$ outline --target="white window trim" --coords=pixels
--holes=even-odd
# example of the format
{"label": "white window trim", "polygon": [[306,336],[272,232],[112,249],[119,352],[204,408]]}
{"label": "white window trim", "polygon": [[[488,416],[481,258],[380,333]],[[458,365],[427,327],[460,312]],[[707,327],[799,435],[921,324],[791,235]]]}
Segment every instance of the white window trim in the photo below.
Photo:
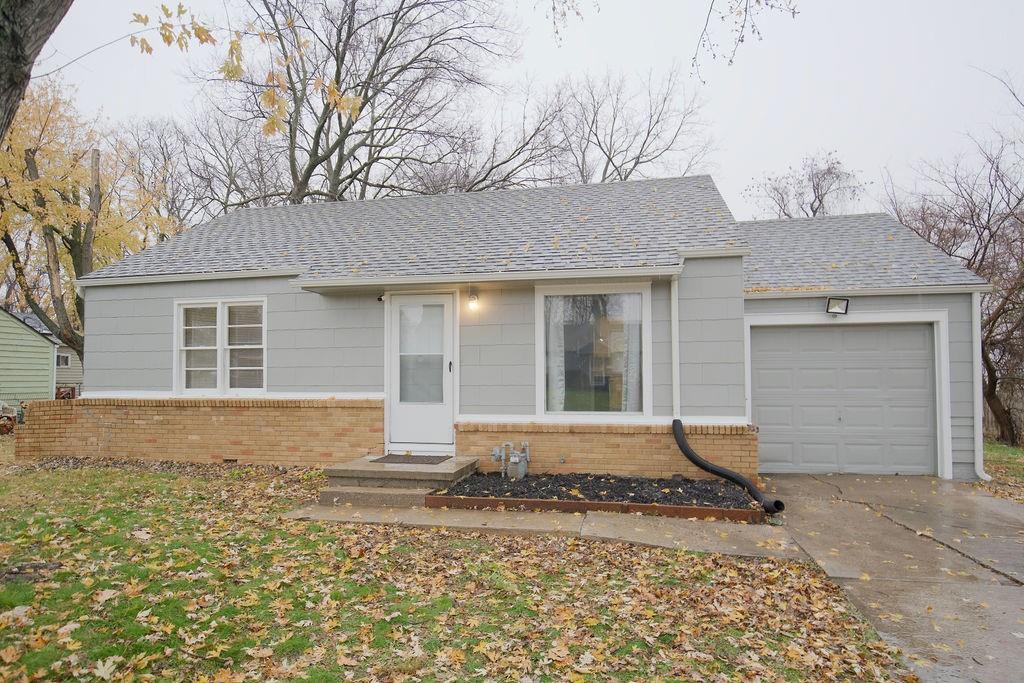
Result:
{"label": "white window trim", "polygon": [[934,326],[934,363],[937,419],[936,425],[938,450],[937,457],[937,474],[939,478],[951,479],[953,474],[951,420],[948,310],[894,310],[886,311],[852,312],[845,315],[832,315],[822,312],[764,314],[745,315],[745,385],[747,421],[752,419],[752,385],[751,328],[767,326],[827,326],[869,324],[928,323]]}
{"label": "white window trim", "polygon": [[[172,366],[172,392],[174,396],[191,397],[226,397],[267,396],[267,374],[268,360],[267,331],[268,327],[267,312],[267,297],[229,297],[178,299],[174,300],[174,342]],[[256,389],[228,389],[227,326],[227,305],[260,305],[262,309],[263,387]],[[218,310],[217,319],[217,352],[218,358],[217,389],[184,389],[184,368],[182,364],[183,346],[183,310],[187,307],[216,306]]]}
{"label": "white window trim", "polygon": [[[622,418],[635,417],[649,418],[653,416],[653,353],[652,322],[651,281],[595,284],[581,284],[535,287],[535,370],[536,416],[561,422],[595,422],[602,421],[613,422]],[[619,294],[622,293],[641,293],[641,322],[642,384],[643,404],[641,412],[586,411],[556,412],[547,410],[546,391],[546,329],[544,297],[551,295]]]}
{"label": "white window trim", "polygon": [[[56,366],[54,367],[70,367],[70,354],[61,353],[57,353],[55,358]],[[66,359],[66,363],[63,365],[60,364],[60,359],[62,358]]]}

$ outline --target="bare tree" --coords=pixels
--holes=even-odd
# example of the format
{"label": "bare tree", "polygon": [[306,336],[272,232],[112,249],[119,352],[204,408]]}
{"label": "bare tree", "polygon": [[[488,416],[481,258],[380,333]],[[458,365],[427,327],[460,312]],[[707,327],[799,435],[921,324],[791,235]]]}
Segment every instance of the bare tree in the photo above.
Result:
{"label": "bare tree", "polygon": [[705,160],[713,146],[701,116],[701,103],[697,97],[683,92],[678,69],[674,68],[660,82],[650,76],[638,87],[633,87],[625,75],[608,73],[599,79],[589,77],[565,82],[561,88],[567,95],[558,127],[566,178],[581,183],[623,181],[632,178],[661,173],[684,175],[694,170]]}
{"label": "bare tree", "polygon": [[779,218],[811,217],[843,212],[864,193],[865,186],[852,171],[848,170],[834,151],[805,157],[798,166],[778,175],[767,174],[745,190],[745,195],[755,201],[764,212]]}
{"label": "bare tree", "polygon": [[0,141],[4,138],[13,120],[29,82],[33,66],[44,45],[72,5],[72,0],[4,0],[0,5]]}
{"label": "bare tree", "polygon": [[531,103],[529,98],[518,113],[500,116],[494,124],[486,128],[466,114],[469,123],[451,134],[447,153],[428,163],[408,163],[403,165],[396,186],[409,191],[427,194],[481,191],[553,184],[565,181],[560,163],[561,153],[560,141],[555,131],[562,109],[562,100],[558,96],[548,94]]}
{"label": "bare tree", "polygon": [[[763,15],[774,13],[779,14],[787,14],[794,18],[798,13],[796,0],[708,0],[706,16],[691,62],[694,71],[700,78],[700,56],[707,53],[713,60],[724,56],[730,65],[734,62],[738,50],[748,37],[762,38],[759,22]],[[723,43],[717,38],[718,26],[724,27],[729,36]]]}
{"label": "bare tree", "polygon": [[912,192],[901,192],[889,180],[887,190],[889,208],[899,221],[993,284],[995,291],[982,295],[982,331],[983,396],[999,427],[1001,440],[1013,444],[1019,443],[1021,434],[1017,425],[1024,417],[1012,415],[1003,395],[1016,386],[1019,391],[1024,373],[1024,159],[1020,141],[1004,136],[991,143],[978,142],[971,158],[959,158],[948,164],[932,164],[920,169],[925,189]]}
{"label": "bare tree", "polygon": [[288,186],[259,197],[245,197],[245,202],[262,199],[289,202],[334,200],[393,193],[400,165],[441,160],[463,141],[451,135],[457,128],[450,116],[454,102],[463,100],[470,89],[484,84],[483,66],[509,53],[509,39],[497,0],[341,0],[248,0],[245,58],[238,79],[228,80],[223,110],[242,122],[263,122],[286,157]]}

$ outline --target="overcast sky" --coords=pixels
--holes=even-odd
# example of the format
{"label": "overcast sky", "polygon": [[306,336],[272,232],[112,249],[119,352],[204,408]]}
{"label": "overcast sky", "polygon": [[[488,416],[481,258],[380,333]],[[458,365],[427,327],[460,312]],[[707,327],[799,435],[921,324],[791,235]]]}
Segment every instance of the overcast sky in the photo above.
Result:
{"label": "overcast sky", "polygon": [[[717,146],[709,169],[738,219],[753,217],[755,208],[742,191],[765,172],[782,172],[811,152],[833,150],[880,195],[883,174],[887,168],[900,183],[910,184],[915,163],[952,157],[967,147],[966,133],[984,134],[990,128],[1008,123],[1010,108],[1006,94],[984,71],[1006,74],[1024,83],[1019,36],[1024,20],[1024,4],[1018,0],[999,2],[856,0],[798,0],[799,16],[769,16],[760,21],[764,38],[743,44],[732,66],[703,57],[704,84],[692,76],[687,87],[699,91],[706,104],[704,112]],[[708,1],[581,0],[583,19],[572,19],[557,40],[545,12],[546,0],[509,0],[509,10],[523,30],[521,54],[514,66],[498,75],[502,81],[545,84],[573,74],[601,73],[610,68],[633,74],[660,73],[676,62],[688,72]],[[199,48],[190,58],[166,47],[142,57],[124,41],[90,55],[64,70],[65,78],[77,85],[80,107],[88,113],[101,111],[111,121],[140,117],[185,115],[200,87],[187,77],[189,60],[210,60],[219,48]],[[154,12],[144,0],[77,0],[44,51],[39,74],[131,30],[131,11]],[[185,3],[216,25],[223,25],[223,0],[195,0]],[[878,203],[868,198],[860,208],[877,211]]]}

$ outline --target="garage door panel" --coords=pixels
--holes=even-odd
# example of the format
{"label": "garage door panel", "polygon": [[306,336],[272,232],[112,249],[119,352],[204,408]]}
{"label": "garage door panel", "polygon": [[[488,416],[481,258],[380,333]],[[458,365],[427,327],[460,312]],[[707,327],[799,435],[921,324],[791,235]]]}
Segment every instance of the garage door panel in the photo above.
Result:
{"label": "garage door panel", "polygon": [[766,392],[777,390],[789,392],[793,387],[793,374],[785,370],[773,370],[766,369],[762,370],[758,370],[756,380],[759,386]]}
{"label": "garage door panel", "polygon": [[752,411],[758,425],[762,472],[935,473],[937,458],[933,336],[931,324],[900,324],[896,325],[849,325],[765,328],[756,327],[751,330]]}
{"label": "garage door panel", "polygon": [[804,368],[797,368],[795,372],[796,379],[795,388],[801,391],[811,391],[819,389],[825,389],[831,391],[836,388],[838,381],[838,371],[833,368]]}
{"label": "garage door panel", "polygon": [[799,418],[797,423],[797,427],[803,429],[816,429],[830,431],[835,423],[839,421],[839,407],[836,405],[810,405],[808,406],[800,406],[798,410]]}
{"label": "garage door panel", "polygon": [[799,464],[806,466],[817,468],[833,468],[837,466],[839,461],[838,454],[839,452],[838,447],[835,443],[823,442],[806,441],[798,444],[799,456]]}

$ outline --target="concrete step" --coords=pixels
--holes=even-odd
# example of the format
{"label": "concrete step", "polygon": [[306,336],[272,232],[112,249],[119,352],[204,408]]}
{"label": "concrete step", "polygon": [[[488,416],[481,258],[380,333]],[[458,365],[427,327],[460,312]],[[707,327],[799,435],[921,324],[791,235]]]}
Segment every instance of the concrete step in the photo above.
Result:
{"label": "concrete step", "polygon": [[444,488],[474,472],[477,466],[476,457],[456,456],[436,465],[419,464],[412,460],[408,463],[377,463],[372,461],[380,456],[368,456],[325,469],[329,487],[361,487],[368,488],[377,487],[400,488]]}
{"label": "concrete step", "polygon": [[344,486],[326,488],[320,492],[319,504],[324,506],[343,505],[382,507],[423,507],[425,496],[433,489],[423,488],[400,488]]}
{"label": "concrete step", "polygon": [[454,480],[440,478],[432,479],[377,477],[367,473],[359,475],[328,476],[327,488],[355,487],[364,488],[418,489],[423,488],[431,490],[443,489],[451,485]]}

